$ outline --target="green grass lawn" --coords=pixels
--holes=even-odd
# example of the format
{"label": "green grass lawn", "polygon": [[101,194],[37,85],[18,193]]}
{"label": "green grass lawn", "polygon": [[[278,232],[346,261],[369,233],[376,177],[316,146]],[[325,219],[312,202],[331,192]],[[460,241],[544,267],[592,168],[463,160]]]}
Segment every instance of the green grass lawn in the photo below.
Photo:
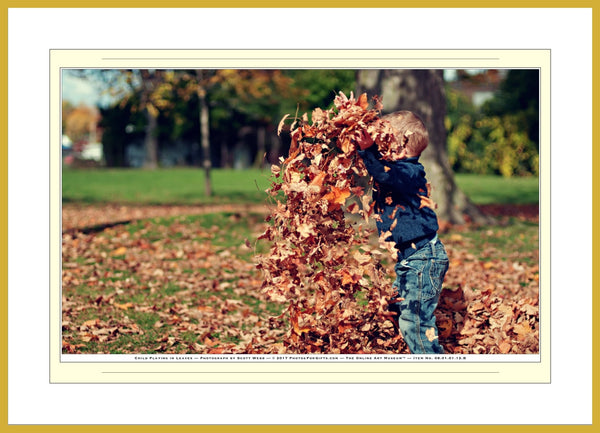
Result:
{"label": "green grass lawn", "polygon": [[62,186],[63,202],[98,203],[116,202],[121,203],[154,204],[183,204],[188,205],[212,203],[258,203],[266,198],[265,190],[269,185],[270,172],[266,170],[243,170],[215,169],[210,172],[213,190],[213,197],[205,196],[205,179],[204,170],[197,168],[180,168],[175,169],[144,170],[138,169],[114,169],[64,170],[62,174]]}
{"label": "green grass lawn", "polygon": [[504,178],[500,176],[488,175],[456,174],[455,179],[457,184],[469,197],[475,204],[537,204],[539,200],[539,177],[522,177]]}
{"label": "green grass lawn", "polygon": [[[244,170],[222,169],[214,169],[211,173],[212,184],[214,193],[212,197],[206,197],[204,193],[204,171],[198,168],[178,168],[174,169],[145,170],[135,169],[93,169],[83,170],[65,169],[62,174],[62,192],[63,202],[96,203],[116,202],[121,203],[156,204],[183,204],[188,205],[214,203],[260,203],[266,199],[265,189],[269,186],[270,171],[253,169]],[[459,187],[477,204],[527,204],[538,203],[538,177],[518,178],[504,178],[497,176],[489,176],[457,174],[455,179]]]}

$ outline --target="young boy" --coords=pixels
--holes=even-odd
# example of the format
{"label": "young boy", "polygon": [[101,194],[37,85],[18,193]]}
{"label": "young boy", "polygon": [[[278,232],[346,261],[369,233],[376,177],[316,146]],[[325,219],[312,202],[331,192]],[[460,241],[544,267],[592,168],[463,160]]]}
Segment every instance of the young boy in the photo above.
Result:
{"label": "young boy", "polygon": [[445,274],[448,268],[448,257],[444,247],[437,237],[438,225],[436,213],[429,205],[428,188],[424,168],[419,161],[419,157],[428,144],[428,133],[421,119],[410,111],[398,111],[382,118],[390,122],[396,136],[398,148],[394,149],[396,156],[395,161],[384,161],[371,138],[365,135],[358,141],[359,153],[374,181],[373,198],[375,202],[375,211],[378,215],[377,226],[380,235],[391,232],[391,236],[386,240],[394,242],[398,251],[395,269],[397,277],[394,284],[397,294],[398,325],[404,339],[412,353],[445,353],[439,341],[434,312],[437,306]]}

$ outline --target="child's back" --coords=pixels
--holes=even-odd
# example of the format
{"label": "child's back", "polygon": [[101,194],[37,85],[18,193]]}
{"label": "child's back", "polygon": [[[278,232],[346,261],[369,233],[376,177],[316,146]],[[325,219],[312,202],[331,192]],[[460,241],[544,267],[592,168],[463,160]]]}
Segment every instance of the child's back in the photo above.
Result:
{"label": "child's back", "polygon": [[377,226],[381,236],[390,235],[385,241],[393,241],[398,251],[397,263],[395,269],[397,275],[394,285],[397,291],[398,325],[404,339],[412,353],[444,353],[438,337],[434,313],[442,288],[442,283],[448,267],[448,258],[444,246],[437,238],[438,222],[429,195],[429,190],[423,166],[417,160],[428,144],[428,134],[421,120],[411,112],[401,111],[382,118],[390,122],[397,140],[397,147],[390,152],[392,161],[385,161],[370,139],[358,143],[361,148],[360,154],[374,181],[374,197],[378,219]]}

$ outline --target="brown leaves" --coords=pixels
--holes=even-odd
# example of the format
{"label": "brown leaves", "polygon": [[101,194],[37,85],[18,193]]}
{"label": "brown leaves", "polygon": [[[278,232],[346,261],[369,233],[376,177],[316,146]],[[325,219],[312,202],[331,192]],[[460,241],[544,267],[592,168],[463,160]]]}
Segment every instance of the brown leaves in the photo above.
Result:
{"label": "brown leaves", "polygon": [[[539,353],[539,327],[537,299],[527,298],[518,301],[513,299],[504,299],[490,292],[478,294],[481,298],[475,302],[467,304],[464,310],[455,311],[454,317],[456,328],[453,332],[457,344],[453,349],[455,353]],[[446,304],[440,307],[440,315],[444,315]]]}
{"label": "brown leaves", "polygon": [[427,186],[427,191],[420,191],[425,194],[423,195],[418,195],[421,201],[419,209],[426,207],[430,208],[430,209],[434,210],[437,208],[437,204],[430,198],[431,194],[431,184],[427,182],[426,188]]}
{"label": "brown leaves", "polygon": [[[451,263],[445,282],[446,289],[442,293],[438,310],[436,316],[442,342],[451,353],[473,353],[478,354],[539,353],[539,277],[537,265],[530,267],[502,258],[497,259],[492,262],[483,262],[476,256],[463,249],[464,238],[456,234],[447,238],[446,245]],[[532,251],[531,258],[537,260],[537,251]]]}
{"label": "brown leaves", "polygon": [[[214,219],[219,226],[194,216],[183,221],[145,220],[128,225],[118,225],[88,234],[70,230],[63,234],[62,299],[63,353],[286,353],[301,344],[307,352],[360,352],[407,353],[404,343],[394,330],[393,317],[387,310],[394,262],[382,260],[382,267],[369,265],[386,257],[374,236],[360,225],[354,227],[358,243],[349,252],[339,245],[326,250],[314,235],[301,242],[311,246],[308,252],[329,265],[316,265],[308,288],[315,297],[301,301],[300,278],[304,275],[303,252],[275,246],[280,273],[272,278],[282,285],[280,298],[274,290],[269,296],[286,306],[293,301],[297,309],[297,332],[281,307],[270,301],[262,291],[265,275],[252,264],[251,255],[263,242],[249,249],[245,240],[255,238],[267,228],[262,214],[217,215]],[[500,354],[539,353],[539,260],[537,248],[537,227],[530,222],[528,227],[536,236],[524,246],[510,240],[508,254],[490,241],[509,237],[506,226],[452,228],[452,232],[440,234],[450,256],[450,266],[436,313],[439,339],[447,352],[460,354],[481,353]],[[136,213],[154,216],[155,207],[130,209],[128,214],[109,206],[95,209],[94,224],[111,215],[118,221],[132,219]],[[75,209],[65,205],[63,212],[69,215],[69,227],[79,227]],[[175,207],[161,210],[167,215],[194,210]],[[91,221],[91,209],[79,209],[84,221]],[[226,236],[235,237],[230,246],[223,246],[220,239]],[[113,256],[109,253],[123,247],[127,253]],[[525,221],[535,221],[533,213],[522,216]],[[479,245],[483,237],[489,238],[489,244]],[[524,234],[523,228],[514,228],[518,236]],[[337,322],[328,321],[328,315],[335,315]],[[513,215],[513,210],[505,209],[507,215]],[[299,297],[290,301],[293,292]],[[315,235],[321,229],[314,225]]]}
{"label": "brown leaves", "polygon": [[[259,290],[261,284],[250,258],[254,251],[246,245],[245,238],[264,230],[263,215],[249,215],[243,220],[252,231],[246,234],[239,233],[239,217],[218,214],[219,226],[202,226],[203,219],[144,220],[133,224],[111,227],[96,233],[69,232],[63,235],[62,324],[64,353],[217,353],[238,353],[252,351],[269,352],[271,346],[281,340],[283,330],[269,327],[269,317],[276,309]],[[224,243],[234,246],[218,246]]]}
{"label": "brown leaves", "polygon": [[373,208],[370,198],[356,181],[368,174],[357,152],[357,141],[367,137],[385,151],[390,148],[392,136],[389,129],[378,117],[381,105],[371,110],[365,93],[357,99],[340,94],[334,99],[335,108],[327,111],[316,109],[312,114],[312,124],[308,122],[308,116],[303,116],[291,133],[292,143],[289,154],[279,170],[272,168],[273,175],[284,182],[274,181],[269,193],[272,197],[279,189],[285,193],[285,202],[276,202],[268,219],[273,223],[261,237],[272,242],[270,253],[258,258],[258,267],[264,274],[263,289],[270,297],[286,304],[286,310],[278,320],[288,322],[284,345],[287,352],[362,353],[384,351],[399,345],[387,308],[392,293],[391,282],[384,277],[382,269],[378,265],[381,252],[368,244],[373,228],[354,227],[346,217],[347,213],[360,214],[367,222]]}

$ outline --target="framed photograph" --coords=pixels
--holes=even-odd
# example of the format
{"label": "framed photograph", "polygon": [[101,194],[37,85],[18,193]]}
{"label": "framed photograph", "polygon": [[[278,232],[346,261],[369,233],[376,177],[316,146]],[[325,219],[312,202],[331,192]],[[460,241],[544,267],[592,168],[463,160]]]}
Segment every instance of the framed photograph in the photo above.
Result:
{"label": "framed photograph", "polygon": [[[54,49],[50,50],[50,237],[51,245],[50,302],[50,381],[59,383],[549,383],[551,370],[550,323],[550,117],[551,51],[542,49],[437,50],[345,49],[82,50]],[[438,236],[448,250],[449,264],[436,311],[437,335],[445,353],[413,354],[393,326],[395,320],[367,311],[394,282],[394,262],[381,247],[348,251],[341,264],[321,272],[324,277],[339,273],[340,286],[324,286],[328,278],[314,279],[306,293],[273,297],[256,257],[269,257],[274,240],[260,236],[279,223],[267,220],[285,203],[274,186],[280,171],[288,169],[295,138],[285,141],[278,127],[298,128],[299,122],[314,126],[317,114],[328,110],[327,121],[346,108],[389,111],[408,105],[427,119],[431,146],[421,160],[431,178],[440,224]],[[520,171],[530,171],[536,179],[529,206],[516,206],[509,214],[483,199],[469,211],[461,208],[441,171],[481,173],[482,178],[464,177],[479,184],[488,172],[509,178]],[[510,78],[533,92],[528,135],[515,125],[523,119],[496,114],[494,96]],[[98,176],[119,165],[129,167],[124,173],[144,173],[143,187],[128,193],[135,180],[122,176],[116,189]],[[346,271],[367,262],[366,254],[382,263],[380,292],[364,289],[374,284],[375,273]],[[159,191],[168,180],[153,174],[152,166],[168,167],[186,180],[173,191]],[[297,262],[287,274],[312,279],[323,262]],[[85,86],[98,104],[92,111],[74,101],[77,86]],[[215,194],[225,191],[222,201],[208,199],[200,210],[197,197],[211,197],[205,188],[211,179]],[[314,236],[308,231],[286,247],[288,252]],[[438,151],[440,133],[439,124],[453,146]],[[254,168],[250,179],[237,179],[242,168]],[[204,141],[202,125],[212,125],[209,145]],[[134,196],[146,205],[142,211],[129,204]],[[94,199],[85,207],[86,194],[106,194]],[[291,227],[302,223],[287,210]],[[477,225],[477,212],[492,219]],[[369,222],[354,225],[375,228],[375,215]],[[475,117],[485,105],[489,117]],[[411,91],[417,92],[416,102],[405,99]],[[349,213],[345,195],[338,203]],[[333,316],[327,316],[314,306],[318,303]],[[345,286],[362,285],[342,295]],[[178,206],[170,211],[163,204],[176,202]],[[120,205],[97,206],[112,199]],[[430,99],[442,94],[442,106]],[[362,89],[369,105],[361,106]],[[275,267],[285,265],[280,255]],[[112,136],[119,127],[124,136]],[[288,113],[288,123],[279,122]]]}

